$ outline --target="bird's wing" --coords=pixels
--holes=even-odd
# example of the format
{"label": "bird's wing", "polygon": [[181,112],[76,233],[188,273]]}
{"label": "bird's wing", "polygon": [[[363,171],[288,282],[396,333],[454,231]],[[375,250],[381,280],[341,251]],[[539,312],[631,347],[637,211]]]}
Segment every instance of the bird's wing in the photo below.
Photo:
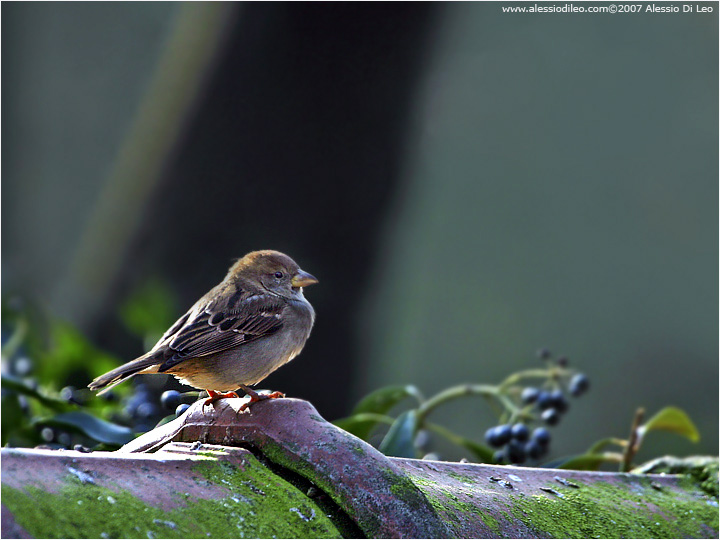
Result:
{"label": "bird's wing", "polygon": [[237,291],[232,295],[222,295],[221,299],[208,302],[200,301],[165,334],[158,344],[165,361],[157,369],[164,372],[186,359],[212,355],[275,333],[282,327],[281,313],[285,307],[285,300],[268,294]]}

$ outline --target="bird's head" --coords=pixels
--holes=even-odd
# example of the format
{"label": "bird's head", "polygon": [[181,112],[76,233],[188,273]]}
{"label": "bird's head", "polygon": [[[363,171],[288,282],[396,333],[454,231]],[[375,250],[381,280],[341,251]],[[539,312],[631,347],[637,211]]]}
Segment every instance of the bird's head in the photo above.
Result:
{"label": "bird's head", "polygon": [[250,252],[236,262],[230,269],[226,279],[238,279],[250,281],[270,293],[281,297],[290,298],[301,293],[301,288],[317,283],[317,278],[302,270],[292,258],[280,252],[271,250]]}

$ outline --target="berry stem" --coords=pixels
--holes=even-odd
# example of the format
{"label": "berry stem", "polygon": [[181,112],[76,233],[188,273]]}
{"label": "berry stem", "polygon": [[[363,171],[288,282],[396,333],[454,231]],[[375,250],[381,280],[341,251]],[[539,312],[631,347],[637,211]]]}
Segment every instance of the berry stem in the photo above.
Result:
{"label": "berry stem", "polygon": [[383,414],[373,413],[367,412],[369,413],[359,413],[351,416],[352,419],[357,422],[370,422],[381,423],[391,425],[394,423],[394,418]]}
{"label": "berry stem", "polygon": [[458,435],[443,426],[429,422],[425,424],[426,429],[435,433],[445,438],[451,442],[459,446],[463,446],[465,438]]}
{"label": "berry stem", "polygon": [[474,385],[466,384],[452,387],[445,390],[428,399],[418,409],[418,420],[421,426],[425,418],[437,407],[449,401],[471,395],[479,395],[489,397],[494,397],[503,403],[504,408],[512,414],[516,414],[518,408],[507,395],[501,391],[500,387],[492,385]]}
{"label": "berry stem", "polygon": [[532,369],[520,371],[513,373],[500,383],[498,387],[499,391],[503,391],[510,386],[516,384],[524,379],[535,378],[547,379],[548,378],[554,377],[558,374],[558,370],[555,366],[547,369]]}

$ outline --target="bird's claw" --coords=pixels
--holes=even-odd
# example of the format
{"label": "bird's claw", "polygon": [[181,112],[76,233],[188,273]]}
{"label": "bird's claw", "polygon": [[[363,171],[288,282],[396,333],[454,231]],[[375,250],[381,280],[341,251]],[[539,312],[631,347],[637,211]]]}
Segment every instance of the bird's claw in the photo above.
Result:
{"label": "bird's claw", "polygon": [[203,410],[205,406],[210,405],[217,401],[221,399],[228,398],[237,398],[239,397],[236,392],[231,391],[229,392],[216,392],[212,390],[207,390],[208,394],[208,398],[204,401],[203,406]]}
{"label": "bird's claw", "polygon": [[269,399],[284,398],[285,394],[281,392],[277,391],[273,392],[269,394],[261,394],[253,391],[252,393],[247,392],[251,399],[242,405],[237,412],[242,412],[246,410],[251,404]]}

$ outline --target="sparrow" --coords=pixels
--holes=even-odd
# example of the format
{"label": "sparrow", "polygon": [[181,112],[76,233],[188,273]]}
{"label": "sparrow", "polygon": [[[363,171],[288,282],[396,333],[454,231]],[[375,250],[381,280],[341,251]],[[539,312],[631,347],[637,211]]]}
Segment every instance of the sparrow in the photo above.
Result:
{"label": "sparrow", "polygon": [[183,383],[208,392],[206,405],[224,397],[238,397],[234,390],[241,389],[252,398],[240,410],[262,399],[284,397],[283,393],[258,394],[247,386],[256,384],[300,353],[310,334],[315,318],[314,310],[303,294],[303,288],[319,282],[314,276],[302,270],[292,258],[278,251],[265,250],[248,253],[232,265],[223,281],[198,300],[188,311],[169,328],[149,352],[93,380],[87,387],[102,394],[114,386],[138,374],[172,374]]}

